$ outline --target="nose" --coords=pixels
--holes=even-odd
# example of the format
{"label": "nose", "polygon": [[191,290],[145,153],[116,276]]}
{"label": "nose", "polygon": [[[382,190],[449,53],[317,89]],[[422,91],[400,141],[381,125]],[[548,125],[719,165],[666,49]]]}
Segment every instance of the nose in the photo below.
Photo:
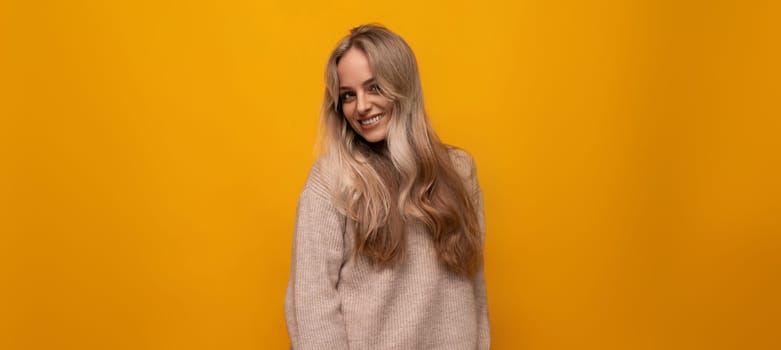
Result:
{"label": "nose", "polygon": [[369,112],[371,108],[371,104],[367,97],[365,93],[360,93],[356,95],[357,103],[357,111],[361,114],[365,114]]}

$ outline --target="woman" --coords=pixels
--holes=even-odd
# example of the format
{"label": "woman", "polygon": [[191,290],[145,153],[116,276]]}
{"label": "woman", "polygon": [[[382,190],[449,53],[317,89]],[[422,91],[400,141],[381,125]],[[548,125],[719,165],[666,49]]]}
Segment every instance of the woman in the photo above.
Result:
{"label": "woman", "polygon": [[482,270],[482,252],[484,233],[482,198],[472,158],[464,151],[442,144],[432,129],[425,114],[419,75],[414,54],[401,37],[380,26],[364,25],[353,29],[349,35],[340,41],[328,60],[326,71],[326,89],[321,116],[323,153],[314,164],[299,199],[294,237],[291,272],[285,303],[286,321],[292,349],[488,349],[490,341],[485,286]]}

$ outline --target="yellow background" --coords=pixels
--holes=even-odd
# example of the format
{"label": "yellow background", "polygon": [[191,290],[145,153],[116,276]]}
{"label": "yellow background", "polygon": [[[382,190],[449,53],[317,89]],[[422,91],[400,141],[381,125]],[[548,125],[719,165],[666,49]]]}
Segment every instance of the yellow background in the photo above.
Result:
{"label": "yellow background", "polygon": [[781,135],[779,81],[779,4],[772,1],[296,1],[1,1],[0,6],[0,349],[281,349],[287,346],[283,309],[296,201],[311,163],[327,55],[349,28],[364,22],[381,22],[405,37],[418,56],[430,118],[444,141],[468,149],[476,159],[485,198],[488,227],[486,270],[494,349],[781,349]]}

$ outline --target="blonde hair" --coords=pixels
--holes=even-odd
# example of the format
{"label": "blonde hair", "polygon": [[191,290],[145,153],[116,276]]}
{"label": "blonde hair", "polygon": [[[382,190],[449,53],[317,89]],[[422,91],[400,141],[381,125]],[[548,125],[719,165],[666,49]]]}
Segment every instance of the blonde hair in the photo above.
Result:
{"label": "blonde hair", "polygon": [[[321,114],[321,144],[326,168],[336,180],[333,193],[337,207],[351,221],[355,234],[353,254],[364,256],[379,267],[390,267],[404,257],[406,240],[405,223],[417,221],[423,224],[431,235],[439,260],[450,270],[463,276],[474,276],[482,261],[482,250],[477,215],[471,199],[471,194],[454,168],[447,146],[441,143],[430,124],[425,112],[421,85],[416,59],[411,49],[401,37],[379,25],[362,25],[351,30],[349,35],[341,40],[331,54],[326,67],[326,85]],[[393,109],[385,142],[380,146],[370,144],[354,131],[342,114],[339,93],[338,61],[351,48],[359,49],[366,55],[381,93],[392,101]]]}

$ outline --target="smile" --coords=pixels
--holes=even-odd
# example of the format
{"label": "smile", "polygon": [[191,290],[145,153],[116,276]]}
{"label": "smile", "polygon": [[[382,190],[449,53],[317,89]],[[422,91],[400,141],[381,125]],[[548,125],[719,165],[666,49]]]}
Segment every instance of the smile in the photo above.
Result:
{"label": "smile", "polygon": [[368,126],[376,123],[381,120],[384,116],[384,113],[380,114],[379,114],[371,118],[363,120],[360,120],[359,123],[364,126]]}

